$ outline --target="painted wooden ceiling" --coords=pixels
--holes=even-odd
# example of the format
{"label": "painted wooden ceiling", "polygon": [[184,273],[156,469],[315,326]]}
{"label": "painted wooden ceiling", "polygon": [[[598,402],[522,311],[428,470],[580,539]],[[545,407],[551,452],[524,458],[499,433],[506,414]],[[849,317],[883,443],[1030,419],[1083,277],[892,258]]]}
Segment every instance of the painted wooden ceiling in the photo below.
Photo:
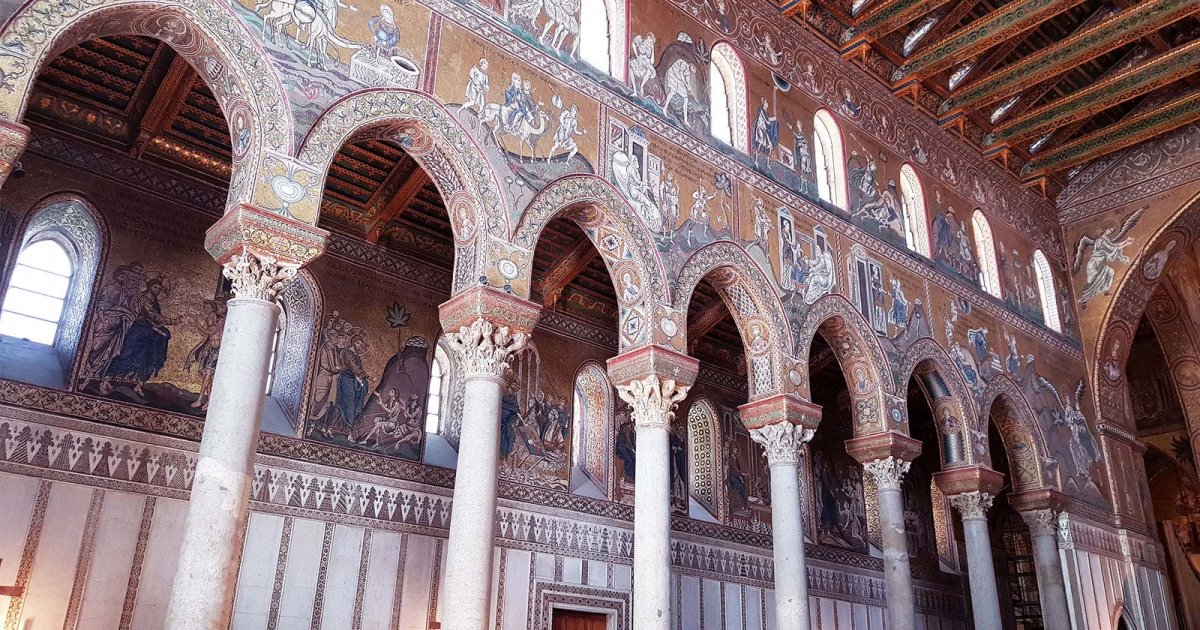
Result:
{"label": "painted wooden ceiling", "polygon": [[1053,196],[1075,170],[1090,161],[1200,119],[1200,2],[1187,0],[779,0],[783,17],[816,33],[848,59],[862,65],[897,94],[978,147],[985,156],[1006,165],[1028,185]]}

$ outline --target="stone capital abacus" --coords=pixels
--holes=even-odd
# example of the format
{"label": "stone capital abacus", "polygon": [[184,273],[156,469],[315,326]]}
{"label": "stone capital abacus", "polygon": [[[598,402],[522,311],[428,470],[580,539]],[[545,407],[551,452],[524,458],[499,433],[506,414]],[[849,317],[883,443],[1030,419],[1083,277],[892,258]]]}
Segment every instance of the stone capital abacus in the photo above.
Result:
{"label": "stone capital abacus", "polygon": [[784,422],[815,430],[821,418],[821,407],[792,394],[779,394],[738,406],[739,417],[743,425],[750,430],[769,425]]}
{"label": "stone capital abacus", "polygon": [[981,520],[986,518],[987,511],[991,508],[995,496],[986,492],[974,491],[948,496],[948,498],[952,506],[959,511],[963,520]]}
{"label": "stone capital abacus", "polygon": [[815,431],[800,425],[785,421],[781,421],[751,429],[750,434],[753,440],[763,446],[769,466],[784,465],[795,465],[799,463],[802,449],[812,438]]}
{"label": "stone capital abacus", "polygon": [[462,292],[439,306],[439,314],[448,344],[455,353],[466,378],[501,378],[507,369],[510,358],[525,347],[540,315],[540,306],[494,288],[479,286]]}
{"label": "stone capital abacus", "polygon": [[20,157],[27,146],[31,130],[23,124],[9,121],[0,121],[0,184],[4,183],[15,167]]}
{"label": "stone capital abacus", "polygon": [[1004,475],[985,466],[978,465],[954,468],[933,474],[933,481],[944,494],[948,496],[973,492],[980,492],[995,496],[1003,486]]}
{"label": "stone capital abacus", "polygon": [[845,442],[845,447],[848,454],[861,464],[865,465],[872,462],[892,458],[910,463],[921,453],[922,445],[920,441],[895,431],[886,431],[865,436],[853,438]]}
{"label": "stone capital abacus", "polygon": [[668,428],[673,414],[673,409],[686,395],[698,373],[699,364],[696,359],[663,346],[650,345],[626,352],[608,361],[609,375],[621,398],[632,406],[632,418],[637,429],[653,427]]}
{"label": "stone capital abacus", "polygon": [[243,204],[233,208],[206,232],[205,248],[224,269],[224,276],[231,281],[234,298],[274,301],[287,281],[294,278],[300,268],[323,253],[329,232],[266,210]]}
{"label": "stone capital abacus", "polygon": [[864,469],[874,478],[879,489],[884,490],[900,490],[903,477],[909,470],[911,466],[911,461],[903,460],[893,456],[882,459],[877,459],[863,464]]}

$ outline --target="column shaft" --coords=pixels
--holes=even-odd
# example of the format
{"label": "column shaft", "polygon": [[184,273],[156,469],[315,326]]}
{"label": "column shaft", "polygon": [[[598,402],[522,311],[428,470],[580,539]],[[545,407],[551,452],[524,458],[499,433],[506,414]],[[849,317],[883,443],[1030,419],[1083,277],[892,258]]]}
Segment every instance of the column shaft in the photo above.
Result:
{"label": "column shaft", "polygon": [[903,496],[899,488],[884,488],[881,484],[878,489],[879,515],[884,561],[884,570],[889,628],[896,630],[915,630],[915,596],[913,588],[909,560],[908,543],[904,520]]}
{"label": "column shaft", "polygon": [[671,618],[670,597],[670,519],[669,436],[666,424],[638,425],[636,432],[636,446],[637,450],[635,499],[633,584],[634,590],[634,628],[641,630],[669,630]]}
{"label": "column shaft", "polygon": [[998,593],[988,524],[986,515],[992,504],[993,496],[987,492],[971,491],[950,496],[951,503],[961,514],[967,555],[968,571],[975,630],[1002,630],[1003,625],[1001,618]]}
{"label": "column shaft", "polygon": [[446,576],[444,591],[444,627],[448,630],[483,630],[489,621],[494,549],[494,528],[497,498],[500,413],[503,383],[498,377],[474,377],[466,380],[461,435],[453,497],[452,516],[447,547]]}
{"label": "column shaft", "polygon": [[1057,515],[1053,510],[1041,509],[1021,513],[1030,529],[1042,616],[1045,628],[1070,628],[1070,616],[1062,567],[1057,540]]}
{"label": "column shaft", "polygon": [[278,321],[279,308],[272,301],[250,298],[235,298],[230,301],[195,473],[168,612],[166,627],[175,630],[214,630],[227,627],[231,614],[238,570],[238,561],[246,526],[255,448],[264,400],[271,345]]}
{"label": "column shaft", "polygon": [[803,534],[804,528],[800,495],[797,479],[797,464],[793,462],[770,465],[772,508],[772,523],[776,608],[776,629],[781,630],[809,630],[806,557]]}

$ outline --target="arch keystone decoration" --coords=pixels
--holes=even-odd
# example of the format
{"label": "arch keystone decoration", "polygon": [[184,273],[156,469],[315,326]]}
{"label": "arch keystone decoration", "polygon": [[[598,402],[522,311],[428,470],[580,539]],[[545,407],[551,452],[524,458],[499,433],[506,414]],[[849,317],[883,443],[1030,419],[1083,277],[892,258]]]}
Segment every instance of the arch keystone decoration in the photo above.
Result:
{"label": "arch keystone decoration", "polygon": [[284,167],[294,147],[293,119],[282,84],[262,48],[228,3],[217,0],[77,0],[70,2],[39,0],[24,5],[12,16],[0,36],[0,120],[19,122],[26,110],[37,74],[54,56],[85,40],[114,35],[149,36],[165,42],[193,66],[212,91],[223,112],[232,136],[233,172],[229,188],[227,210],[243,203],[268,208],[275,207],[270,185],[263,180],[266,172]]}

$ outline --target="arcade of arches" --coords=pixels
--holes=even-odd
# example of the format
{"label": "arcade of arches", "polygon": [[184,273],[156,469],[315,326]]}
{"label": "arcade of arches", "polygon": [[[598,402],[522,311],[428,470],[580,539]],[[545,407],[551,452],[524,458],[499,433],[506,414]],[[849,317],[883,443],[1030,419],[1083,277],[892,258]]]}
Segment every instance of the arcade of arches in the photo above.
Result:
{"label": "arcade of arches", "polygon": [[1200,624],[1200,130],[1199,5],[1190,1],[604,0],[34,0],[0,5],[0,617],[3,629],[802,630],[825,629],[1160,630]]}

